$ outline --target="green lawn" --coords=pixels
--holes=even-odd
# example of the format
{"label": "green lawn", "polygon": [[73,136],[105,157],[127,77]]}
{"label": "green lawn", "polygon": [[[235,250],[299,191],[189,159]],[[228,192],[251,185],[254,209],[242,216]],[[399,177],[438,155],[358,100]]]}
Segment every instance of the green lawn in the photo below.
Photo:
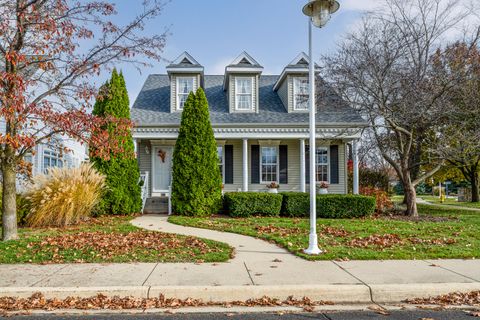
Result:
{"label": "green lawn", "polygon": [[226,244],[210,240],[144,230],[135,227],[129,223],[131,218],[125,217],[104,217],[78,226],[65,228],[38,229],[20,228],[20,240],[0,242],[0,264],[29,263],[96,263],[155,262],[220,262],[227,261],[233,255],[233,249]]}
{"label": "green lawn", "polygon": [[448,258],[480,258],[480,213],[451,209],[436,208],[425,205],[418,205],[423,219],[419,221],[406,221],[401,219],[381,218],[373,218],[348,220],[318,219],[318,226],[319,246],[327,252],[323,255],[312,257],[306,255],[301,251],[308,246],[308,237],[309,223],[308,219],[277,218],[257,218],[234,219],[225,217],[219,218],[194,218],[175,216],[171,217],[168,221],[177,224],[224,231],[242,234],[260,238],[273,242],[304,258],[316,260],[348,259],[353,260],[388,259],[425,259]]}
{"label": "green lawn", "polygon": [[472,208],[476,208],[480,209],[480,203],[464,202],[460,202],[456,201],[456,199],[449,198],[443,203],[441,203],[439,197],[428,195],[419,195],[418,197],[423,199],[424,200],[435,204],[450,205],[463,207]]}

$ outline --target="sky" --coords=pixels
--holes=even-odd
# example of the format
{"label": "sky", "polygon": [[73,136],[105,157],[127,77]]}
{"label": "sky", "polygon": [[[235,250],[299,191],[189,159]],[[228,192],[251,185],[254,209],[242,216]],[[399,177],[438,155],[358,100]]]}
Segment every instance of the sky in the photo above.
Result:
{"label": "sky", "polygon": [[[308,53],[308,21],[301,10],[306,1],[298,0],[171,0],[166,6],[161,15],[149,23],[144,32],[149,33],[161,33],[168,28],[170,34],[163,55],[165,61],[159,62],[153,61],[153,68],[143,68],[140,73],[133,66],[123,65],[117,66],[124,72],[131,101],[133,103],[148,75],[154,73],[166,73],[165,68],[169,61],[175,60],[182,52],[187,51],[201,64],[205,67],[205,74],[223,74],[225,67],[245,50],[264,67],[264,74],[279,74],[285,66],[303,51]],[[335,49],[335,43],[358,22],[365,10],[373,9],[378,0],[340,0],[341,7],[324,29],[314,29],[314,56],[319,57]],[[133,18],[141,9],[140,0],[116,0],[118,15],[115,19],[118,24],[125,23]],[[106,75],[96,80],[103,82]]]}

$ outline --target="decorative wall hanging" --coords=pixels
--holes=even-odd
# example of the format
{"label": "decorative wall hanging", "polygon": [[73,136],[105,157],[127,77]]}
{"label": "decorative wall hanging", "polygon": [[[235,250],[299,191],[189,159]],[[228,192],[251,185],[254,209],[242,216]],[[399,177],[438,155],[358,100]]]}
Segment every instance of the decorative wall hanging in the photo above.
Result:
{"label": "decorative wall hanging", "polygon": [[158,155],[162,162],[163,163],[165,163],[166,153],[164,150],[160,149],[159,151],[158,149]]}

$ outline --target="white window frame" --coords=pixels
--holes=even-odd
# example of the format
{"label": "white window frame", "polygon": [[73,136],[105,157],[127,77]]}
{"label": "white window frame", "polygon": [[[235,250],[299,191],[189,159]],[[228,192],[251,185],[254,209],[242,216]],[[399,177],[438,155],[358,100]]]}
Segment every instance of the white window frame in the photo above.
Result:
{"label": "white window frame", "polygon": [[[195,77],[191,76],[184,76],[180,77],[177,77],[176,80],[176,104],[177,110],[183,110],[183,107],[181,107],[180,102],[181,101],[180,97],[183,96],[187,96],[187,99],[190,93],[195,91]],[[180,81],[185,79],[193,81],[192,82],[192,91],[186,94],[182,92],[180,92]]]}
{"label": "white window frame", "polygon": [[[254,104],[253,97],[254,87],[253,89],[254,83],[254,78],[252,77],[235,77],[235,110],[238,111],[244,111],[242,112],[249,111],[253,111],[254,109]],[[249,80],[251,84],[250,87],[250,94],[247,94],[239,93],[238,87],[239,89],[238,81],[241,80]],[[247,109],[243,108],[239,108],[239,96],[247,96],[249,95],[250,97],[250,108]]]}
{"label": "white window frame", "polygon": [[[297,95],[299,94],[297,91],[297,82],[300,81],[307,81],[307,83],[309,82],[307,77],[294,77],[293,80],[293,110],[296,111],[309,111],[309,104],[307,99],[307,107],[305,108],[298,108],[297,105]],[[309,94],[307,93],[308,98],[309,98]]]}
{"label": "white window frame", "polygon": [[218,154],[218,149],[221,148],[221,154],[222,158],[221,161],[218,162],[218,165],[221,165],[221,171],[222,179],[222,183],[225,184],[225,145],[217,145],[217,156]]}
{"label": "white window frame", "polygon": [[[280,156],[279,153],[279,146],[264,145],[262,146],[261,144],[260,149],[260,153],[259,151],[260,157],[259,161],[260,163],[259,167],[260,175],[260,183],[263,184],[267,184],[275,182],[275,183],[279,183],[280,168],[279,161]],[[277,180],[275,181],[264,181],[263,178],[263,169],[262,154],[262,150],[265,148],[274,148],[276,151],[276,176]],[[270,165],[272,164],[267,164]]]}
{"label": "white window frame", "polygon": [[[323,147],[321,146],[316,148],[318,152],[320,150],[326,151],[327,159],[327,163],[325,164],[326,163],[319,164],[319,162],[317,158],[317,153],[315,153],[316,166],[315,171],[316,183],[324,181],[330,184],[330,178],[331,180],[330,173],[330,151],[328,147]],[[327,179],[325,180],[318,180],[319,168],[321,166],[326,166],[327,168]]]}
{"label": "white window frame", "polygon": [[[44,173],[47,173],[49,168],[63,168],[65,165],[65,160],[61,154],[59,152],[48,149],[44,149],[46,150],[43,150],[42,159],[42,168]],[[45,159],[48,158],[49,160],[49,165],[45,167]],[[52,160],[56,160],[57,165],[54,166],[52,164]],[[61,161],[61,166],[58,165]]]}

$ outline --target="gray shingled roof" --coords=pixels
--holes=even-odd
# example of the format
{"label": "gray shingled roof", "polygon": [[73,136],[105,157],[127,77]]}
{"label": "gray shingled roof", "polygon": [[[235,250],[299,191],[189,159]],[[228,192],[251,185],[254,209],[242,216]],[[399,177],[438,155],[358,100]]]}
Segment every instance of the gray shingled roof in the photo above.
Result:
{"label": "gray shingled roof", "polygon": [[[235,124],[308,124],[309,118],[308,113],[288,113],[277,93],[273,91],[273,87],[279,76],[261,75],[259,83],[259,103],[260,109],[259,113],[229,113],[227,94],[223,89],[224,75],[206,75],[204,81],[204,88],[209,104],[212,125]],[[181,113],[170,113],[170,81],[168,76],[155,74],[148,77],[132,108],[131,113],[132,120],[139,126],[150,126],[171,124],[178,125],[181,119]],[[328,105],[320,107],[317,116],[318,125],[325,123],[350,123],[354,125],[362,125],[366,122],[358,114],[335,95],[330,95]]]}

